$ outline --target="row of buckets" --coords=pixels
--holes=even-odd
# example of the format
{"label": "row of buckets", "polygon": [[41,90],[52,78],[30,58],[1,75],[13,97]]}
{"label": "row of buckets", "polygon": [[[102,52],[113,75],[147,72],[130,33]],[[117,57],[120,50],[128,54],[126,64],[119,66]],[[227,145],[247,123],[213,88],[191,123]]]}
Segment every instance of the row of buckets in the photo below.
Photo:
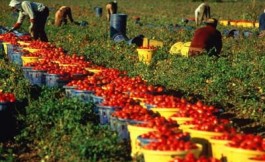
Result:
{"label": "row of buckets", "polygon": [[[142,147],[151,141],[146,140],[140,138],[140,135],[156,130],[155,128],[151,128],[138,126],[135,124],[142,123],[138,121],[121,119],[110,115],[118,108],[114,107],[101,105],[104,100],[104,97],[94,95],[93,92],[85,91],[79,91],[74,89],[74,87],[70,87],[64,86],[65,90],[69,97],[76,97],[76,93],[77,91],[84,102],[93,102],[95,105],[95,111],[99,114],[100,120],[100,124],[109,126],[112,131],[116,131],[121,140],[129,141],[131,145],[131,156],[136,157],[144,155],[145,162],[151,162],[155,161],[166,162],[170,161],[172,157],[177,156],[183,157],[188,153],[185,151],[167,151],[147,150]],[[180,125],[180,129],[186,132],[190,133],[191,141],[198,144],[200,146],[198,150],[193,150],[193,152],[197,157],[201,154],[207,156],[211,156],[217,159],[221,159],[222,162],[256,162],[253,160],[249,160],[250,157],[254,157],[258,155],[264,155],[264,152],[255,151],[233,148],[225,145],[230,141],[226,140],[222,140],[214,139],[213,137],[222,135],[222,133],[215,132],[211,132],[203,131],[192,129],[192,127],[184,124],[186,120],[187,122],[191,118],[176,118],[176,119]]]}
{"label": "row of buckets", "polygon": [[259,28],[259,23],[257,22],[248,21],[244,20],[219,20],[219,22],[221,25],[228,26],[228,25],[237,27],[252,28]]}

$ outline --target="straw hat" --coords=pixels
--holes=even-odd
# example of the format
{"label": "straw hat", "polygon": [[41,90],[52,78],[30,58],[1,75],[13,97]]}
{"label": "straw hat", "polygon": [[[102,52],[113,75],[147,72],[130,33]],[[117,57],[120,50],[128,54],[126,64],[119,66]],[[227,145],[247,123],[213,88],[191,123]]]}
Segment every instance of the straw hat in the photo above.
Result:
{"label": "straw hat", "polygon": [[10,7],[14,7],[22,2],[19,1],[17,0],[11,0],[9,4]]}

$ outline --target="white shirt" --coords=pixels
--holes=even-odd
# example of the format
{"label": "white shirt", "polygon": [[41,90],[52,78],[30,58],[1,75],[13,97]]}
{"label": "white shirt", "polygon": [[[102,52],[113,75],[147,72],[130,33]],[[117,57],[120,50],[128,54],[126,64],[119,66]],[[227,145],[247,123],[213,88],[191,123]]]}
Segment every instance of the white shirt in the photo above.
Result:
{"label": "white shirt", "polygon": [[19,14],[18,18],[17,23],[22,23],[25,17],[25,16],[29,16],[30,19],[34,19],[35,17],[35,13],[33,12],[42,12],[45,8],[45,6],[41,3],[25,1],[23,1],[20,5],[19,7],[18,5]]}

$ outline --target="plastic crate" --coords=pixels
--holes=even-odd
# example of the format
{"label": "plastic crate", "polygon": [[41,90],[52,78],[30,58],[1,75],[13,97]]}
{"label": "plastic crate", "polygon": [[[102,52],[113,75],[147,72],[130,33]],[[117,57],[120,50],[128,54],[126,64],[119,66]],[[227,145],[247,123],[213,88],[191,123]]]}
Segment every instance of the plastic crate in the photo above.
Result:
{"label": "plastic crate", "polygon": [[104,124],[108,124],[111,122],[109,122],[111,114],[115,111],[116,107],[108,106],[101,105],[97,104],[96,106],[98,109],[100,120],[100,124],[106,125]]}
{"label": "plastic crate", "polygon": [[131,121],[127,120],[124,120],[116,118],[117,117],[110,116],[110,125],[112,130],[117,132],[120,139],[123,140],[128,140],[130,139],[130,135],[128,131],[127,124]]}
{"label": "plastic crate", "polygon": [[46,86],[51,87],[62,87],[67,84],[68,81],[64,81],[60,79],[60,75],[56,74],[50,74],[46,73],[44,74],[45,76],[45,82]]}
{"label": "plastic crate", "polygon": [[22,67],[23,74],[26,79],[30,80],[30,76],[29,71],[31,71],[33,67]]}
{"label": "plastic crate", "polygon": [[14,51],[14,52],[10,54],[10,58],[11,62],[15,63],[16,64],[21,66],[22,64],[22,57],[21,59],[22,53],[20,52]]}
{"label": "plastic crate", "polygon": [[104,97],[98,96],[92,94],[91,97],[94,104],[99,104],[103,102],[104,101]]}
{"label": "plastic crate", "polygon": [[75,86],[68,86],[66,85],[62,87],[66,90],[65,91],[66,97],[71,98],[73,95],[73,90],[77,87]]}
{"label": "plastic crate", "polygon": [[82,101],[88,103],[86,102],[91,102],[92,101],[91,96],[94,92],[93,91],[81,90],[74,89],[73,91],[72,89],[73,94],[72,92],[73,95],[71,96],[76,97],[82,100]]}
{"label": "plastic crate", "polygon": [[28,72],[30,80],[31,85],[36,85],[40,86],[45,85],[45,75],[44,75],[46,71],[40,70],[29,70]]}

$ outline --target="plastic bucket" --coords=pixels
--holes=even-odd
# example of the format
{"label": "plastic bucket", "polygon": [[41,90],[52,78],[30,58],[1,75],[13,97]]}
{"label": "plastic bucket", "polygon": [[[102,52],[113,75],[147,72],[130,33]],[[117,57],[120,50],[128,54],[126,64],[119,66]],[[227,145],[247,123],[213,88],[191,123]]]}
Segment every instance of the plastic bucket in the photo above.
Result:
{"label": "plastic bucket", "polygon": [[101,17],[102,15],[102,8],[100,7],[95,7],[94,9],[97,17]]}
{"label": "plastic bucket", "polygon": [[251,157],[252,158],[258,156],[265,155],[265,152],[259,151],[249,150],[238,148],[230,147],[228,146],[224,146],[224,150],[225,148],[227,152],[228,151],[227,157],[227,161],[230,162],[249,162]]}
{"label": "plastic bucket", "polygon": [[74,89],[73,91],[72,89],[73,95],[71,96],[76,97],[80,99],[84,102],[91,102],[91,96],[94,92],[93,91],[81,90]]}
{"label": "plastic bucket", "polygon": [[30,76],[29,71],[31,71],[33,67],[22,67],[23,74],[26,79],[30,80]]}
{"label": "plastic bucket", "polygon": [[111,14],[110,23],[110,38],[113,38],[114,35],[119,33],[125,36],[126,34],[127,17],[127,15],[125,14]]}
{"label": "plastic bucket", "polygon": [[21,56],[22,61],[22,65],[24,66],[28,63],[33,63],[38,61],[39,59],[39,57],[33,57],[25,56]]}
{"label": "plastic bucket", "polygon": [[25,47],[25,48],[22,49],[29,51],[31,53],[33,53],[39,51],[41,49],[37,49]]}
{"label": "plastic bucket", "polygon": [[190,133],[191,139],[193,142],[201,144],[203,147],[202,154],[206,156],[212,156],[212,154],[211,145],[209,141],[212,137],[216,136],[220,136],[224,133],[214,132],[204,131],[192,129],[193,128],[188,128],[190,129],[185,130]]}
{"label": "plastic bucket", "polygon": [[17,41],[19,45],[26,46],[30,45],[30,43],[28,42],[21,41]]}
{"label": "plastic bucket", "polygon": [[20,52],[14,52],[10,54],[10,56],[11,62],[12,62],[18,65],[22,65],[22,61],[21,57],[22,53]]}
{"label": "plastic bucket", "polygon": [[140,136],[141,135],[155,130],[154,128],[150,128],[142,127],[130,124],[128,124],[128,130],[130,134],[131,148],[131,157],[135,157],[141,154],[141,150],[139,149],[141,149],[140,142],[138,140],[138,136]]}
{"label": "plastic bucket", "polygon": [[151,108],[152,111],[157,112],[162,116],[166,118],[169,118],[170,117],[179,111],[179,109],[177,108],[160,108],[154,107],[156,108]]}
{"label": "plastic bucket", "polygon": [[45,80],[46,86],[51,87],[61,87],[67,84],[67,81],[63,81],[60,79],[60,75],[58,74],[49,74],[48,73],[44,74],[45,76]]}
{"label": "plastic bucket", "polygon": [[86,70],[93,73],[98,73],[102,71],[103,70],[90,68],[85,68],[85,70]]}
{"label": "plastic bucket", "polygon": [[226,160],[225,159],[227,160],[227,156],[229,152],[225,149],[225,145],[230,141],[228,140],[222,140],[214,139],[210,139],[209,141],[211,145],[212,155],[214,158]]}
{"label": "plastic bucket", "polygon": [[225,26],[229,25],[229,21],[227,20],[220,20],[219,23],[224,26]]}
{"label": "plastic bucket", "polygon": [[45,85],[45,75],[44,75],[46,71],[40,70],[29,70],[28,73],[30,78],[30,82],[32,85],[36,85],[40,86]]}
{"label": "plastic bucket", "polygon": [[99,104],[103,102],[104,101],[104,97],[98,96],[92,94],[91,96],[92,98],[93,103],[95,104]]}
{"label": "plastic bucket", "polygon": [[189,56],[189,50],[191,43],[192,42],[188,42],[184,43],[183,47],[181,49],[181,55],[187,57]]}
{"label": "plastic bucket", "polygon": [[100,119],[100,124],[105,125],[105,124],[109,124],[111,122],[109,122],[111,114],[115,111],[115,107],[109,106],[105,106],[97,104],[96,106],[98,110]]}
{"label": "plastic bucket", "polygon": [[174,55],[175,54],[181,54],[181,50],[184,45],[184,42],[178,42],[174,44],[171,46],[169,53],[170,51],[170,54]]}
{"label": "plastic bucket", "polygon": [[183,158],[187,155],[186,154],[190,153],[190,152],[194,154],[196,158],[198,158],[201,152],[201,147],[198,145],[197,145],[199,148],[191,150],[183,151],[164,151],[150,150],[142,149],[142,150],[144,157],[144,161],[147,162],[168,162],[172,160],[176,157]]}
{"label": "plastic bucket", "polygon": [[138,58],[140,62],[142,62],[146,64],[150,64],[152,59],[152,57],[154,54],[156,50],[154,49],[142,49],[138,48],[137,50],[138,54]]}
{"label": "plastic bucket", "polygon": [[187,122],[187,121],[191,121],[194,119],[190,117],[171,117],[172,120],[177,121],[178,124],[181,125]]}
{"label": "plastic bucket", "polygon": [[65,90],[66,97],[70,98],[71,96],[72,98],[73,92],[72,91],[77,87],[75,86],[63,86],[63,87]]}
{"label": "plastic bucket", "polygon": [[126,141],[130,139],[130,135],[128,131],[127,125],[129,122],[128,120],[124,120],[116,118],[117,117],[110,116],[110,125],[112,130],[117,132],[119,137],[121,140],[125,140]]}

